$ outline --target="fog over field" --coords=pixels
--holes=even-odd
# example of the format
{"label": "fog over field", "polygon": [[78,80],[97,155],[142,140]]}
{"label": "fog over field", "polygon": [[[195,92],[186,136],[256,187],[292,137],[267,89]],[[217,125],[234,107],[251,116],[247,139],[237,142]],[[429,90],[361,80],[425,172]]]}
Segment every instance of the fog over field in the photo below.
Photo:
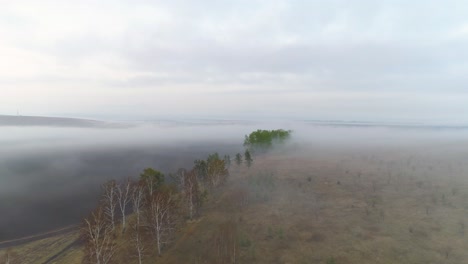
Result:
{"label": "fog over field", "polygon": [[394,264],[456,264],[468,262],[468,37],[468,1],[453,0],[441,1],[344,0],[324,1],[279,0],[219,1],[119,0],[115,1],[19,0],[0,3],[0,264],[55,263],[161,263],[168,264],[195,263]]}
{"label": "fog over field", "polygon": [[12,127],[2,127],[0,158],[0,210],[2,214],[0,221],[0,240],[40,232],[70,224],[75,224],[96,205],[100,184],[109,179],[121,179],[127,177],[137,177],[144,168],[153,167],[166,173],[175,171],[181,167],[190,167],[195,159],[202,158],[210,152],[218,151],[227,153],[241,150],[242,133],[247,133],[248,128],[244,126],[219,126],[212,130],[210,126],[181,126],[168,125],[164,126],[149,124],[113,129],[104,128]]}
{"label": "fog over field", "polygon": [[327,157],[335,157],[344,153],[362,156],[375,150],[381,153],[418,151],[422,154],[433,153],[441,158],[468,155],[462,148],[468,145],[467,130],[450,128],[387,126],[368,126],[319,124],[312,122],[269,122],[210,121],[173,122],[165,121],[133,123],[111,128],[93,127],[1,126],[2,135],[0,139],[0,182],[0,240],[9,239],[42,232],[72,224],[76,224],[95,207],[98,200],[100,184],[110,179],[122,179],[126,177],[137,177],[144,168],[152,167],[166,173],[174,172],[180,167],[191,168],[194,160],[204,158],[207,154],[217,151],[221,155],[228,154],[232,157],[243,150],[242,144],[244,135],[259,128],[284,128],[294,130],[293,140],[283,149],[292,155],[305,156],[315,159]]}

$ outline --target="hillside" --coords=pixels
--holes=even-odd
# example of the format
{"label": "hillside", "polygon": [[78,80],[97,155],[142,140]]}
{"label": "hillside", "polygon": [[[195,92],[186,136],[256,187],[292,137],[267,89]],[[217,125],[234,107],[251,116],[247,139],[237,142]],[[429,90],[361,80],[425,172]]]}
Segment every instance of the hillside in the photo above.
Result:
{"label": "hillside", "polygon": [[4,115],[0,115],[0,126],[41,126],[64,127],[117,127],[120,125],[99,121],[86,119],[55,117],[31,116],[22,116]]}

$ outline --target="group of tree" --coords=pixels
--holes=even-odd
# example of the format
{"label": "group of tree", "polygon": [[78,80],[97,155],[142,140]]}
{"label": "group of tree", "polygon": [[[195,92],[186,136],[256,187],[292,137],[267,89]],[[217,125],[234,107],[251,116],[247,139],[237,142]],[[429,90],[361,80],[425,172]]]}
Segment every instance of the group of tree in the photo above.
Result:
{"label": "group of tree", "polygon": [[[246,149],[243,157],[241,153],[238,153],[236,154],[234,159],[237,166],[239,166],[243,164],[243,163],[247,164],[245,165],[250,168],[253,162],[253,158],[251,153],[249,149]],[[229,167],[231,163],[231,161],[230,156],[228,155],[226,155],[224,159],[225,159],[226,163]]]}
{"label": "group of tree", "polygon": [[98,206],[84,221],[81,231],[81,236],[84,243],[85,258],[84,263],[110,264],[118,249],[117,238],[121,235],[130,233],[134,255],[140,263],[149,252],[156,252],[160,255],[171,240],[177,228],[184,223],[184,219],[193,219],[199,216],[201,207],[208,194],[225,183],[229,175],[226,159],[222,159],[216,153],[211,155],[205,160],[196,160],[193,168],[189,170],[181,169],[166,178],[164,174],[151,168],[145,169],[138,179],[129,179],[119,182],[112,179],[102,185],[102,195]]}
{"label": "group of tree", "polygon": [[[141,264],[144,257],[151,252],[156,252],[160,255],[171,240],[178,227],[184,223],[183,219],[192,220],[200,216],[200,209],[207,196],[225,183],[229,175],[228,169],[231,165],[231,157],[227,154],[221,159],[217,152],[210,155],[204,160],[195,160],[193,168],[189,170],[182,168],[166,177],[163,173],[151,168],[145,169],[136,180],[130,178],[120,182],[111,180],[103,184],[101,199],[97,207],[84,221],[81,231],[81,237],[85,245],[84,249],[85,253],[84,263],[90,263],[103,264],[110,263],[118,250],[117,240],[119,236],[130,233],[134,255]],[[238,152],[233,160],[239,166],[245,163],[248,168],[253,162],[251,150],[257,147],[271,147],[274,141],[282,142],[289,137],[290,131],[281,130],[258,130],[245,137],[244,145],[246,147],[244,155]],[[223,249],[219,248],[219,253],[223,254]]]}
{"label": "group of tree", "polygon": [[259,129],[245,136],[244,145],[247,149],[256,150],[266,150],[272,147],[276,143],[282,143],[289,139],[291,135],[292,131],[290,130],[276,129],[278,130],[261,130]]}

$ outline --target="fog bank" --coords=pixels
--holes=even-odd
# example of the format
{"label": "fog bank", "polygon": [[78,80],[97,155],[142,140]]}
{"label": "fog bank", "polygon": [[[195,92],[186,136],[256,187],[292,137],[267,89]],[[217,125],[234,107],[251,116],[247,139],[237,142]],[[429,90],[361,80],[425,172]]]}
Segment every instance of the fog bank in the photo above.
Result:
{"label": "fog bank", "polygon": [[260,123],[250,122],[211,122],[201,123],[160,122],[134,124],[126,127],[112,128],[40,127],[2,127],[0,141],[0,198],[0,240],[8,239],[37,233],[79,222],[97,203],[101,184],[110,179],[122,179],[126,177],[137,177],[144,168],[152,167],[166,173],[173,172],[182,167],[191,168],[195,159],[205,158],[208,154],[217,151],[222,155],[228,154],[233,157],[235,153],[243,151],[242,143],[244,135],[256,129],[272,129],[281,128],[294,130],[292,140],[285,148],[290,154],[301,155],[306,154],[313,159],[344,152],[360,154],[375,150],[388,151],[422,151],[444,149],[445,154],[455,148],[459,150],[468,143],[467,130],[454,129],[412,128],[373,126],[338,126],[293,122]]}

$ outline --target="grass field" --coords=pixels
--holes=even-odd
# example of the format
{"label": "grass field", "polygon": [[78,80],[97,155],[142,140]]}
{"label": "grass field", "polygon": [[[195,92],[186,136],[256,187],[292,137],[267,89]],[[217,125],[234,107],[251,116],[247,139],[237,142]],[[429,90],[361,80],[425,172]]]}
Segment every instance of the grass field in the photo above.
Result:
{"label": "grass field", "polygon": [[[321,263],[325,264],[374,263],[390,264],[397,263],[468,263],[468,236],[464,227],[468,222],[468,181],[464,177],[467,168],[464,162],[466,154],[462,148],[402,149],[369,149],[365,152],[353,150],[341,151],[325,151],[312,154],[299,148],[292,147],[286,150],[258,156],[251,168],[232,166],[228,183],[217,192],[211,195],[202,210],[200,218],[182,224],[170,245],[164,249],[161,257],[148,248],[144,263],[262,263]],[[21,258],[21,263],[80,263],[83,252],[77,240],[77,232],[32,242],[13,249]],[[114,263],[137,263],[132,251],[130,234],[122,234],[118,239],[119,248]],[[225,242],[235,253],[235,260],[231,257],[230,262],[221,262],[215,240],[227,232],[235,235],[235,245]]]}

